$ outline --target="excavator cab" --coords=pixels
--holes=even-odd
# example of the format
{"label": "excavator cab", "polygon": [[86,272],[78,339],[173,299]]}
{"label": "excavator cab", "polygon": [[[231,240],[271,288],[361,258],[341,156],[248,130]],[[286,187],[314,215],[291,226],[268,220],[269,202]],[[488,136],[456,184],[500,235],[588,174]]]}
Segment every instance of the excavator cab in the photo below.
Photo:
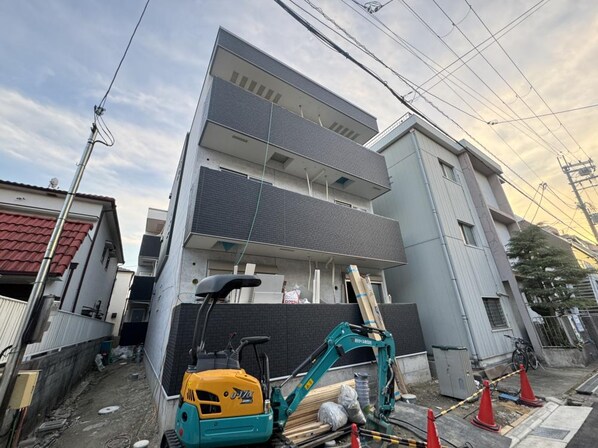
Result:
{"label": "excavator cab", "polygon": [[[210,315],[217,302],[222,301],[235,289],[260,286],[261,282],[257,277],[248,275],[216,275],[203,279],[197,287],[196,296],[203,299],[196,321],[192,348],[190,352],[191,361],[184,375],[175,424],[175,432],[178,440],[163,440],[162,446],[183,446],[187,448],[208,448],[238,444],[263,443],[272,436],[273,419],[269,401],[269,364],[267,355],[258,351],[257,346],[269,342],[270,336],[243,337],[235,349],[233,343],[236,333],[230,334],[228,345],[223,351],[207,352],[205,345],[205,337]],[[240,367],[244,351],[247,347],[253,347],[259,370],[259,379],[248,374]]]}

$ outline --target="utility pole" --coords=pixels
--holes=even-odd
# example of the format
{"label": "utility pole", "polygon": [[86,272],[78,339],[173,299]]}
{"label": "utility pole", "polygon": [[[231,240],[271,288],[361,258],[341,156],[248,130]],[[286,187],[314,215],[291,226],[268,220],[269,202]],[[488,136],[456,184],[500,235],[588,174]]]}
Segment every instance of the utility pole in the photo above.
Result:
{"label": "utility pole", "polygon": [[[582,198],[580,192],[585,189],[596,187],[590,180],[598,179],[598,175],[595,175],[596,167],[591,158],[585,161],[579,161],[575,163],[568,163],[563,155],[562,161],[558,159],[562,170],[565,174],[578,202],[578,207],[582,210],[597,243],[598,243],[598,231],[596,227],[598,220],[598,213],[591,214],[587,204]],[[589,182],[589,185],[583,185],[584,182]]]}
{"label": "utility pole", "polygon": [[[0,428],[4,426],[8,405],[27,346],[31,341],[28,336],[31,332],[30,328],[38,328],[47,322],[39,322],[39,305],[43,299],[43,295],[52,260],[74,199],[83,176],[84,171],[92,153],[98,131],[94,120],[88,140],[62,207],[49,241],[41,264],[26,306],[25,317],[22,321],[5,366],[0,382],[0,419],[1,423]],[[95,116],[100,116],[104,110],[100,107],[95,107]]]}

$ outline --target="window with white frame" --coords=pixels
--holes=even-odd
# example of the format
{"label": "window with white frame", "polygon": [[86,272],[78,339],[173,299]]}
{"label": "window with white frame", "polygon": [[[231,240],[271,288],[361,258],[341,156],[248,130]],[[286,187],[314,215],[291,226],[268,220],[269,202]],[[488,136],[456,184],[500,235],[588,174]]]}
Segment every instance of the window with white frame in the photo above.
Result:
{"label": "window with white frame", "polygon": [[492,328],[493,329],[503,329],[508,328],[508,323],[502,308],[500,298],[496,297],[484,297],[482,298],[487,315]]}
{"label": "window with white frame", "polygon": [[462,235],[464,241],[466,245],[476,246],[478,245],[475,238],[474,230],[474,226],[463,222],[459,222],[459,225]]}
{"label": "window with white frame", "polygon": [[447,163],[439,159],[439,163],[441,167],[443,174],[444,177],[455,182],[457,182],[456,174],[455,173],[454,167]]}

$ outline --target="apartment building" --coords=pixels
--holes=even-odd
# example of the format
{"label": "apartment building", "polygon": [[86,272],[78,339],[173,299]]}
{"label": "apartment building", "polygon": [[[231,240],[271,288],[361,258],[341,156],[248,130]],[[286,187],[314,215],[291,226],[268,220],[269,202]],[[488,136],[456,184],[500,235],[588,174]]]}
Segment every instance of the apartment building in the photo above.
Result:
{"label": "apartment building", "polygon": [[467,347],[474,365],[485,366],[509,359],[513,349],[511,341],[503,335],[524,336],[530,339],[539,354],[542,350],[528,312],[527,305],[519,290],[505,251],[511,232],[517,228],[516,220],[502,187],[500,166],[467,141],[457,142],[425,121],[413,115],[408,115],[370,142],[368,146],[385,156],[392,184],[392,192],[374,200],[374,212],[400,220],[408,265],[390,268],[385,271],[386,282],[394,302],[417,302],[428,351],[435,345],[447,345]]}
{"label": "apartment building", "polygon": [[[410,366],[405,375],[414,378],[416,370],[430,378],[416,305],[385,304],[389,299],[383,270],[406,263],[398,220],[373,214],[372,201],[391,190],[384,156],[362,146],[377,133],[376,118],[227,31],[219,30],[191,128],[185,139],[170,196],[170,203],[162,234],[145,347],[148,375],[159,407],[161,424],[169,426],[188,358],[198,305],[194,294],[198,283],[211,274],[254,272],[262,281],[262,286],[230,298],[229,303],[215,307],[207,334],[207,350],[223,348],[231,331],[246,336],[264,333],[272,337],[267,346],[272,378],[289,375],[339,321],[362,322],[353,292],[344,272],[349,264],[357,264],[362,273],[369,273],[389,328],[398,335],[397,352]],[[299,290],[303,305],[283,305],[283,290]],[[370,361],[370,353],[352,353],[339,364],[357,364]],[[313,279],[319,274],[319,289]]]}

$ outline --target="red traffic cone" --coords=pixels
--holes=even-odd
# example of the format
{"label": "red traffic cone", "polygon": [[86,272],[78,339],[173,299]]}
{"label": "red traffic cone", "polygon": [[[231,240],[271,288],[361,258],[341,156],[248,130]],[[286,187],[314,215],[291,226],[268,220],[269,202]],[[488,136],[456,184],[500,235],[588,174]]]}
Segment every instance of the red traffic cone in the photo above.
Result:
{"label": "red traffic cone", "polygon": [[520,387],[521,385],[520,396],[518,402],[525,405],[532,407],[543,407],[543,402],[536,397],[533,391],[529,381],[523,365],[520,365]]}
{"label": "red traffic cone", "polygon": [[440,442],[435,423],[435,419],[433,411],[430,409],[428,409],[427,435],[427,448],[441,448]]}
{"label": "red traffic cone", "polygon": [[357,426],[354,422],[351,426],[351,448],[361,448],[361,445]]}
{"label": "red traffic cone", "polygon": [[480,406],[478,414],[472,421],[472,424],[482,429],[488,430],[490,431],[497,432],[501,429],[495,422],[493,415],[491,396],[490,392],[489,383],[486,379],[483,383],[484,388],[480,402]]}

